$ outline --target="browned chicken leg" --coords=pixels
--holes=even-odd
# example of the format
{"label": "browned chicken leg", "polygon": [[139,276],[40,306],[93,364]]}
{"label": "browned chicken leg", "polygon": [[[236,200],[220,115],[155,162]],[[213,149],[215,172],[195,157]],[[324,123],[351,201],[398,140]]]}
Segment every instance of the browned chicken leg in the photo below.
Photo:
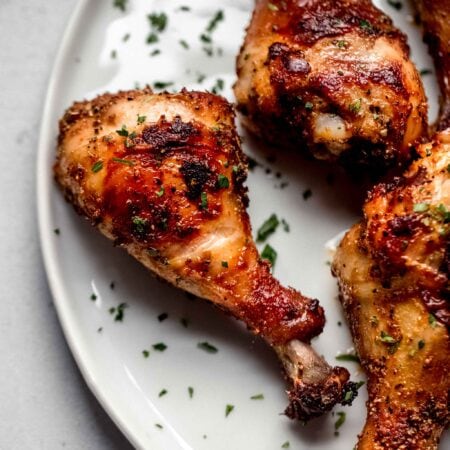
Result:
{"label": "browned chicken leg", "polygon": [[247,166],[234,125],[234,114],[229,104],[222,98],[209,94],[183,91],[179,94],[154,94],[149,90],[103,95],[89,102],[75,103],[66,113],[60,123],[59,149],[55,169],[56,180],[65,192],[66,198],[104,234],[126,250],[154,273],[176,286],[208,300],[247,324],[253,332],[264,337],[280,356],[290,387],[288,392],[290,403],[285,413],[290,417],[306,420],[326,412],[336,403],[352,397],[353,384],[348,382],[348,372],[342,368],[329,366],[309,345],[310,339],[320,333],[324,324],[324,313],[317,301],[303,296],[292,288],[285,288],[271,275],[269,262],[261,260],[251,236],[251,228],[246,210],[247,198],[244,184]]}
{"label": "browned chicken leg", "polygon": [[331,161],[338,160],[348,166],[361,168],[365,166],[373,173],[409,160],[412,154],[411,147],[426,131],[427,105],[420,77],[408,57],[409,51],[405,36],[393,26],[392,21],[368,0],[258,0],[244,43],[237,61],[238,80],[234,88],[238,106],[246,126],[272,144],[299,149],[306,148],[317,158]]}
{"label": "browned chicken leg", "polygon": [[450,424],[450,287],[449,283],[450,263],[450,159],[449,96],[450,2],[424,0],[421,4],[427,40],[434,55],[443,96],[440,120],[436,128],[442,130],[432,141],[419,147],[420,160],[414,162],[403,178],[374,187],[365,206],[363,222],[353,227],[340,245],[333,264],[333,270],[339,280],[342,301],[362,364],[368,376],[368,417],[357,448],[361,450],[401,449],[422,450],[436,449],[442,432]]}

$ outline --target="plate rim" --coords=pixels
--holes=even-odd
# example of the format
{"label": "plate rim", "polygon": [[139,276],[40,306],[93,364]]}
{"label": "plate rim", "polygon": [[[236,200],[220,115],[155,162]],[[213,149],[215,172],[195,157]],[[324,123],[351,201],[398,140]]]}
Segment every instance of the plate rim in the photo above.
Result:
{"label": "plate rim", "polygon": [[71,13],[57,51],[48,82],[42,113],[37,150],[36,179],[36,195],[39,241],[46,277],[59,322],[65,339],[80,372],[91,393],[95,396],[104,410],[114,423],[128,440],[136,448],[145,448],[144,440],[137,429],[133,431],[120,409],[113,406],[113,401],[106,395],[89,365],[85,363],[82,346],[77,338],[77,331],[67,306],[67,301],[61,300],[65,297],[65,290],[56,270],[56,258],[54,246],[51,239],[52,227],[50,199],[50,191],[52,184],[52,179],[47,161],[47,150],[54,137],[52,130],[52,119],[55,106],[57,86],[62,74],[65,56],[91,0],[78,0]]}

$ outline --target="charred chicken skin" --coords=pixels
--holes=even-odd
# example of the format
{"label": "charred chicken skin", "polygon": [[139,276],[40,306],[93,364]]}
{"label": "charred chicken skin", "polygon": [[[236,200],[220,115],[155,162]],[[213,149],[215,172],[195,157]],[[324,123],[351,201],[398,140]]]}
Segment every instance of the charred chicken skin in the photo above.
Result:
{"label": "charred chicken skin", "polygon": [[419,15],[423,24],[424,34],[424,40],[428,45],[435,62],[436,72],[442,95],[441,99],[440,118],[438,125],[438,131],[450,128],[450,0],[416,0],[414,1],[419,11]]}
{"label": "charred chicken skin", "polygon": [[254,333],[262,336],[275,350],[281,359],[289,385],[289,405],[285,412],[289,417],[307,420],[328,410],[337,402],[348,400],[354,386],[348,380],[348,372],[342,368],[329,366],[309,345],[310,339],[320,333],[324,324],[324,315],[318,301],[305,297],[293,289],[284,287],[271,275],[269,262],[261,260],[252,238],[249,218],[246,212],[247,199],[245,183],[247,166],[234,125],[234,114],[230,105],[222,98],[209,94],[183,91],[178,94],[154,94],[148,90],[103,95],[91,101],[76,103],[67,111],[61,121],[57,159],[54,169],[57,181],[68,200],[104,234],[126,250],[155,274],[182,289],[208,300],[245,323]]}
{"label": "charred chicken skin", "polygon": [[367,0],[258,0],[245,40],[237,60],[238,79],[234,88],[238,109],[242,114],[244,123],[249,129],[269,142],[278,146],[309,150],[316,158],[331,161],[337,160],[352,168],[368,168],[372,173],[380,172],[409,160],[413,153],[412,146],[426,131],[427,104],[422,84],[417,71],[408,57],[409,51],[404,34],[394,27],[391,20]]}

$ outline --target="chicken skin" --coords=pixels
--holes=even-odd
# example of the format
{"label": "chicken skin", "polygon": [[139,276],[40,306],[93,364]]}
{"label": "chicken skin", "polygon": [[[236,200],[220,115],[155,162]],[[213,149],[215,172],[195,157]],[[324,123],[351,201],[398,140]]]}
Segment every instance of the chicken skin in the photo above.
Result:
{"label": "chicken skin", "polygon": [[61,121],[57,159],[54,169],[57,182],[78,212],[89,219],[101,232],[123,248],[159,277],[186,291],[208,300],[245,323],[254,333],[263,337],[274,349],[281,359],[289,386],[289,405],[285,412],[289,417],[307,420],[328,410],[337,402],[346,401],[353,396],[355,389],[346,370],[338,367],[332,368],[309,345],[310,339],[320,333],[324,324],[324,315],[318,301],[305,297],[293,289],[284,287],[271,275],[269,263],[261,259],[252,238],[249,218],[246,212],[247,200],[245,183],[247,166],[234,125],[234,112],[225,99],[210,94],[183,91],[178,94],[154,94],[149,89],[102,95],[91,101],[75,103],[65,114]]}
{"label": "chicken skin", "polygon": [[306,149],[318,159],[339,162],[353,169],[368,169],[373,175],[404,163],[413,155],[412,147],[426,131],[427,106],[423,87],[417,71],[408,57],[409,51],[405,35],[393,26],[392,21],[368,0],[258,0],[245,40],[237,60],[238,79],[234,87],[238,108],[248,129],[274,145],[298,150]]}
{"label": "chicken skin", "polygon": [[423,24],[424,34],[424,40],[429,45],[430,52],[434,59],[438,81],[442,92],[438,127],[438,131],[450,128],[450,0],[415,0],[414,2],[418,9],[421,20]]}

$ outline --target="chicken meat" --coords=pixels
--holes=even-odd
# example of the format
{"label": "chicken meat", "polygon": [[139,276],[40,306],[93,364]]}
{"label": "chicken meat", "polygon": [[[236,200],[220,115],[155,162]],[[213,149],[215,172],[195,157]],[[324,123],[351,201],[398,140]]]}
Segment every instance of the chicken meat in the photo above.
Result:
{"label": "chicken meat", "polygon": [[275,146],[309,150],[316,158],[331,161],[338,161],[353,169],[366,169],[373,174],[404,164],[414,154],[413,146],[427,131],[427,104],[419,74],[410,60],[406,36],[393,26],[392,21],[368,0],[258,0],[245,40],[237,60],[237,81],[234,87],[238,109],[247,128]]}
{"label": "chicken meat", "polygon": [[280,357],[289,386],[289,405],[285,412],[291,418],[307,420],[328,410],[337,402],[347,402],[355,395],[355,385],[348,381],[349,375],[344,368],[330,366],[309,345],[310,339],[320,333],[324,324],[324,313],[317,300],[308,298],[291,288],[284,287],[272,276],[269,263],[261,259],[252,239],[250,223],[246,210],[248,200],[244,184],[248,168],[234,125],[234,112],[225,99],[211,94],[183,91],[177,94],[154,94],[147,89],[102,95],[91,101],[78,102],[68,109],[61,121],[57,158],[54,168],[56,179],[69,201],[105,235],[127,251],[155,274],[177,287],[208,300],[245,323],[249,329],[266,340]]}

